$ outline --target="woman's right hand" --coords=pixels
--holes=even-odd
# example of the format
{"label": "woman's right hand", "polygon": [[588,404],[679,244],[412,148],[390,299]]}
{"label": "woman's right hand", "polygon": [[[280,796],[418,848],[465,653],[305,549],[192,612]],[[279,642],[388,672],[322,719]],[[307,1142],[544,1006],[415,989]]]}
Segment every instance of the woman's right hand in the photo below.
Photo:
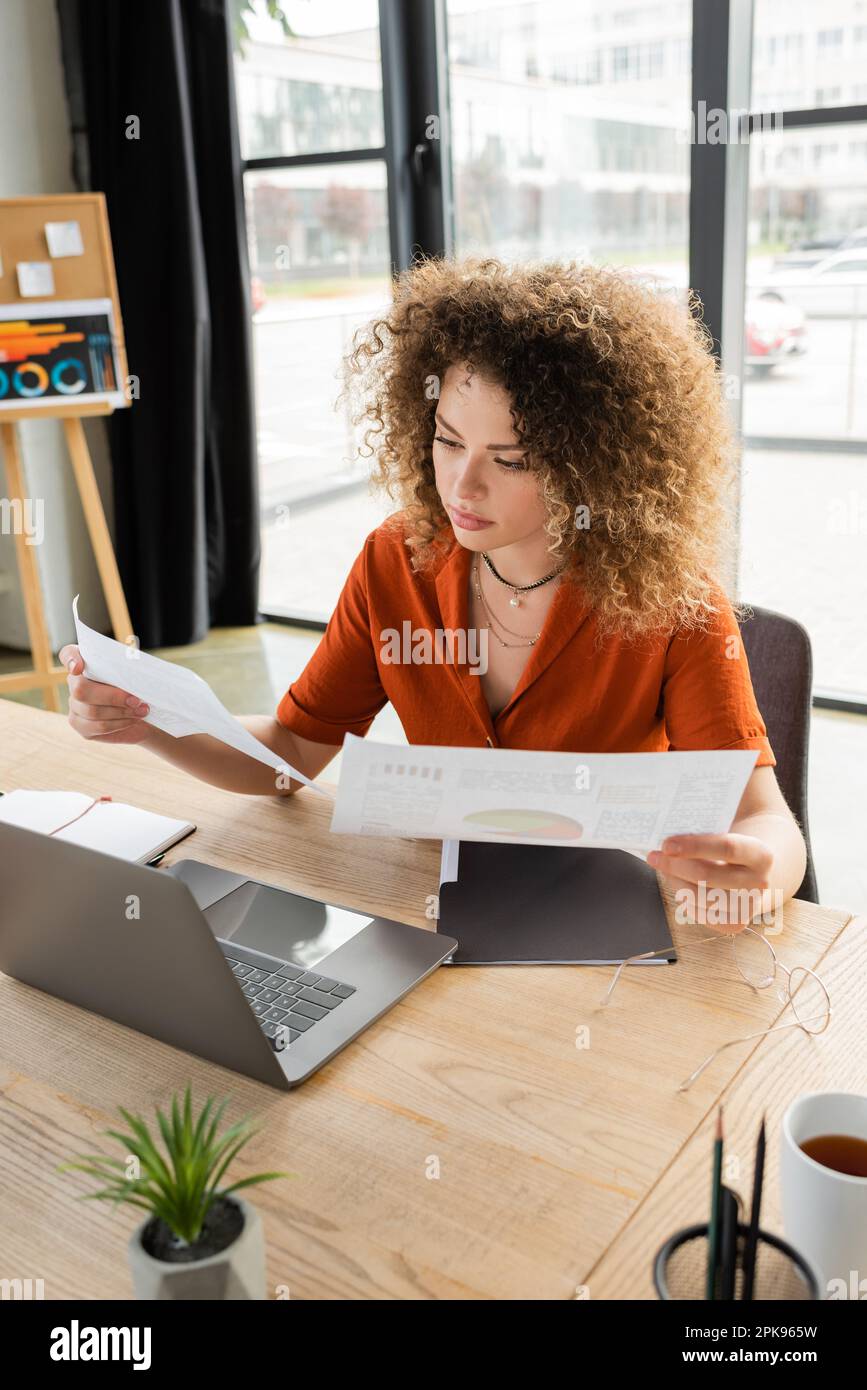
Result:
{"label": "woman's right hand", "polygon": [[143,721],[149,707],[119,688],[92,680],[83,674],[85,664],[78,647],[72,643],[60,649],[59,660],[68,667],[69,707],[68,720],[73,729],[86,739],[98,738],[105,742],[129,744],[141,742],[154,733],[154,727]]}

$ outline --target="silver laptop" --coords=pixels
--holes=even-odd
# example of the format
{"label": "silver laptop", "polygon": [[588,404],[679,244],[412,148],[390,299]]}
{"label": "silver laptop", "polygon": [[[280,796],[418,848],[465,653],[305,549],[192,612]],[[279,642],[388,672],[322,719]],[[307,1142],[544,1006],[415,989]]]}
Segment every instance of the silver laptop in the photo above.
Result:
{"label": "silver laptop", "polygon": [[190,860],[159,871],[17,827],[0,824],[0,970],[25,983],[275,1087],[287,1089],[301,1083],[403,997],[457,949],[455,938],[322,902]]}

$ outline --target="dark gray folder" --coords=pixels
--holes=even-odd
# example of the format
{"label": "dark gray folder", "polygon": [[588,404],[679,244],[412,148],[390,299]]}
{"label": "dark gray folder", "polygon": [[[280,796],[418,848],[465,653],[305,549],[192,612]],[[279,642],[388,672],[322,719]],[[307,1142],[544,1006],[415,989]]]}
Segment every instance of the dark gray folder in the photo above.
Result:
{"label": "dark gray folder", "polygon": [[635,856],[621,850],[461,841],[456,881],[440,884],[438,930],[458,939],[459,948],[451,959],[454,964],[614,964],[645,951],[666,950],[666,954],[655,958],[656,963],[672,963],[676,956],[654,869]]}

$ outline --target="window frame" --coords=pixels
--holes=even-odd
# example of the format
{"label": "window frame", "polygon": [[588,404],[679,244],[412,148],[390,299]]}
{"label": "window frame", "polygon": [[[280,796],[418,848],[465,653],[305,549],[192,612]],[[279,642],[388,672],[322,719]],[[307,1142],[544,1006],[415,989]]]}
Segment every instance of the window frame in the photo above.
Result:
{"label": "window frame", "polygon": [[[713,106],[749,112],[743,119],[744,143],[692,144],[690,191],[690,286],[696,290],[704,306],[703,318],[714,338],[716,354],[724,374],[742,377],[747,228],[749,189],[749,136],[782,126],[786,130],[864,125],[867,130],[867,104],[785,109],[781,113],[753,109],[751,98],[752,50],[754,31],[754,0],[716,0],[712,7],[703,0],[693,0],[693,120],[697,119],[697,101],[703,97],[708,110]],[[742,449],[814,451],[818,453],[867,454],[867,440],[810,437],[807,441],[772,435],[743,435],[741,428],[741,393],[732,405]],[[813,692],[813,706],[867,715],[867,698],[817,685]],[[740,512],[734,518],[735,534],[740,535]]]}

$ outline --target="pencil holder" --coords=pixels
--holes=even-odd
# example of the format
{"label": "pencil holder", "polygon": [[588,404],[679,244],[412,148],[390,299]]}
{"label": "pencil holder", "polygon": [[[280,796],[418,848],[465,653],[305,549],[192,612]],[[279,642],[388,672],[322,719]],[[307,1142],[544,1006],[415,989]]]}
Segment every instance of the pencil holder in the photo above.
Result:
{"label": "pencil holder", "polygon": [[[661,1300],[704,1300],[708,1257],[708,1222],[683,1229],[670,1237],[656,1254],[653,1274],[656,1290]],[[777,1236],[759,1229],[758,1233],[752,1297],[753,1301],[780,1300],[786,1301],[815,1300],[819,1298],[818,1284],[813,1270],[798,1252]],[[734,1290],[734,1298],[740,1300],[743,1288],[743,1261],[749,1229],[748,1225],[739,1222]]]}

